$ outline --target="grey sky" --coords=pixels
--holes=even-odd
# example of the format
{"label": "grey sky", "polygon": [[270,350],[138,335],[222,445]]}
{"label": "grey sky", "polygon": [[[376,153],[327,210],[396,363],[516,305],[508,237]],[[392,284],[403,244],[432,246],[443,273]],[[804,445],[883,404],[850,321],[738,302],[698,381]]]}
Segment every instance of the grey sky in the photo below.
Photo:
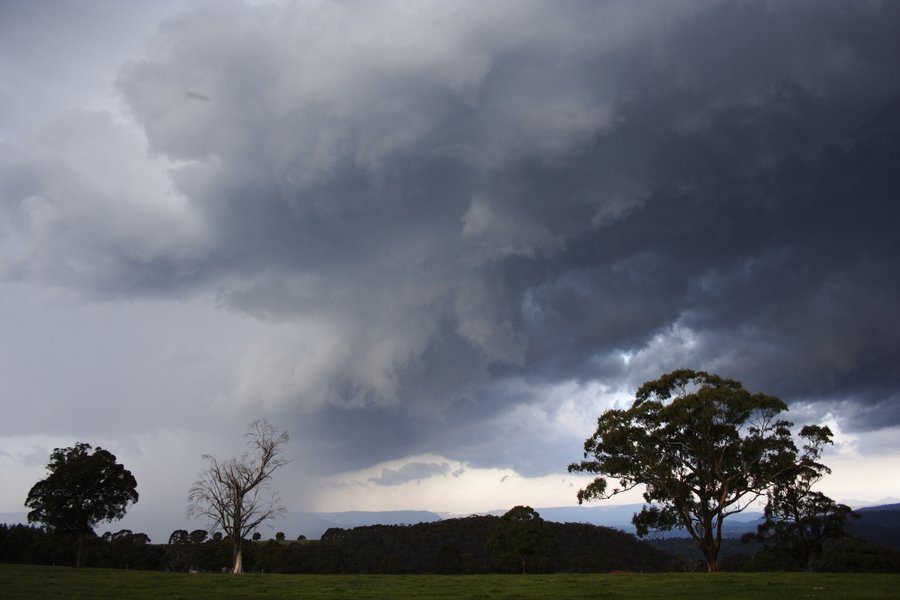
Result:
{"label": "grey sky", "polygon": [[[28,489],[34,447],[104,440],[147,473],[150,504],[179,505],[203,451],[237,452],[243,424],[262,415],[291,431],[294,459],[282,493],[299,508],[340,503],[315,485],[353,471],[367,488],[456,480],[464,470],[505,470],[542,484],[577,457],[599,411],[626,400],[640,382],[681,366],[711,370],[787,400],[795,420],[825,420],[841,432],[835,459],[876,460],[864,438],[889,440],[900,426],[899,236],[900,5],[888,2],[240,2],[137,4],[2,2],[0,86],[0,373],[4,385],[0,457]],[[168,480],[152,460],[161,443],[184,454]],[[858,498],[900,493],[890,484],[859,491]],[[406,508],[429,508],[430,497],[411,495]],[[876,455],[897,456],[898,444],[886,443]],[[15,510],[12,491],[1,508]]]}

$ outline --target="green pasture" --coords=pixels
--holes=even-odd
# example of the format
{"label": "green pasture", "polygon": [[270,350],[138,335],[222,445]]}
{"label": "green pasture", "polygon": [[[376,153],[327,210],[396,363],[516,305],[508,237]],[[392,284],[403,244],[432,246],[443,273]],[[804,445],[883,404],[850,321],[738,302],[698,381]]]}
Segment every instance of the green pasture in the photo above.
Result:
{"label": "green pasture", "polygon": [[66,598],[71,599],[208,599],[212,600],[261,598],[266,599],[296,598],[311,599],[357,598],[362,599],[556,599],[560,598],[621,599],[666,599],[691,598],[741,599],[804,598],[845,600],[860,599],[895,599],[900,588],[900,574],[807,574],[785,573],[745,574],[729,573],[601,574],[504,575],[441,576],[435,575],[296,575],[250,574],[239,576],[212,574],[194,574],[11,565],[0,565],[0,596],[5,600]]}

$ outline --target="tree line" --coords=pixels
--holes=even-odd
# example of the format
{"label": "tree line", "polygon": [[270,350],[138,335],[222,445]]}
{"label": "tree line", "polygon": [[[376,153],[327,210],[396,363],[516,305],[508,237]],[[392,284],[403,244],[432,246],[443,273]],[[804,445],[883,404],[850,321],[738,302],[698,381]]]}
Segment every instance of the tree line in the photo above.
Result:
{"label": "tree line", "polygon": [[[639,536],[681,527],[704,558],[707,571],[718,571],[725,519],[766,498],[765,521],[751,537],[781,570],[812,570],[830,544],[845,537],[844,523],[855,515],[850,509],[812,488],[830,471],[821,461],[823,448],[832,442],[830,429],[812,424],[799,429],[797,446],[790,422],[780,416],[788,407],[777,397],[747,392],[739,382],[701,371],[678,369],[640,387],[630,408],[608,410],[599,417],[595,433],[584,443],[584,460],[569,465],[569,471],[596,474],[596,478],[577,494],[578,501],[604,500],[640,486],[646,503],[633,520]],[[208,567],[211,561],[222,563],[221,546],[230,546],[229,570],[238,575],[248,565],[265,570],[313,569],[312,573],[346,569],[353,572],[442,572],[457,564],[458,572],[604,569],[596,557],[605,550],[596,539],[593,554],[572,550],[572,539],[587,540],[603,529],[547,523],[530,507],[517,506],[495,522],[486,517],[434,526],[441,532],[472,528],[470,538],[438,543],[427,525],[395,529],[381,527],[329,530],[317,544],[280,541],[255,545],[244,542],[262,522],[286,510],[268,486],[274,471],[287,463],[284,453],[289,435],[263,420],[250,424],[245,454],[225,460],[203,455],[204,468],[188,493],[190,516],[206,518],[210,530],[221,529],[226,533],[208,540],[187,532],[174,532],[163,553],[146,550],[143,565],[183,566],[181,556]],[[31,489],[26,500],[29,522],[40,523],[43,529],[6,530],[7,536],[33,537],[37,549],[48,539],[72,541],[75,566],[85,565],[89,549],[118,547],[121,556],[155,547],[126,529],[98,542],[92,530],[99,522],[118,520],[138,498],[135,478],[110,452],[81,443],[71,448],[53,450],[47,476]],[[620,539],[614,544],[618,554],[632,559],[622,570],[660,570],[658,565]],[[492,531],[476,534],[478,523]]]}
{"label": "tree line", "polygon": [[[474,516],[413,525],[373,525],[348,529],[331,528],[318,540],[243,540],[243,564],[246,571],[293,573],[436,573],[442,574],[639,571],[656,572],[665,570],[672,557],[624,532],[588,524],[545,522],[534,509],[519,506],[502,516]],[[146,535],[125,530],[100,537],[88,535],[83,545],[82,564],[86,566],[181,571],[230,572],[232,541],[221,535],[208,536],[206,530],[174,531],[166,544],[150,544]],[[0,557],[5,562],[73,565],[75,538],[28,525],[0,525]]]}
{"label": "tree line", "polygon": [[[345,573],[440,574],[521,573],[585,572],[633,572],[694,571],[706,566],[698,560],[692,540],[673,538],[643,541],[618,530],[589,524],[544,522],[530,507],[516,507],[504,516],[474,516],[413,525],[374,525],[347,529],[332,528],[318,540],[243,540],[243,567],[248,572],[339,574]],[[210,536],[205,529],[191,531],[175,530],[165,544],[150,544],[146,535],[125,530],[85,538],[82,565],[92,567],[172,571],[231,572],[233,543],[222,534]],[[53,533],[32,525],[0,525],[0,562],[74,566],[75,537],[59,532]],[[823,553],[810,567],[816,571],[900,572],[900,551],[871,544],[848,536],[826,543]],[[729,571],[771,571],[800,570],[799,564],[788,565],[758,545],[746,546],[736,539],[731,542],[719,568]],[[527,518],[535,524],[516,532],[522,512],[534,514]]]}

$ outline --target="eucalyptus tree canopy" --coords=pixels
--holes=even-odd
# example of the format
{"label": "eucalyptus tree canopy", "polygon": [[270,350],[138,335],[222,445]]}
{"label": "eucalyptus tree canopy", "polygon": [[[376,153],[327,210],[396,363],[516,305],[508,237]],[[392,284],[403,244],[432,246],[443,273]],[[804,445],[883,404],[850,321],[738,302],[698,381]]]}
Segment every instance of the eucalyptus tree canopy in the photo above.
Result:
{"label": "eucalyptus tree canopy", "polygon": [[248,451],[240,457],[221,461],[210,455],[203,455],[206,465],[189,491],[188,515],[192,518],[206,517],[211,530],[223,528],[232,541],[233,557],[233,573],[242,574],[242,540],[264,521],[285,511],[276,493],[267,494],[268,484],[274,471],[288,462],[282,454],[289,438],[287,432],[280,431],[263,419],[251,424],[246,435]]}
{"label": "eucalyptus tree canopy", "polygon": [[49,475],[34,485],[29,492],[25,504],[29,508],[28,521],[41,523],[49,529],[74,533],[77,539],[76,566],[82,566],[85,539],[99,522],[118,520],[124,517],[128,504],[138,502],[137,483],[132,473],[116,461],[116,457],[110,452],[99,447],[92,452],[90,444],[78,443],[72,448],[54,449],[47,467]]}
{"label": "eucalyptus tree canopy", "polygon": [[[577,493],[579,502],[606,499],[642,485],[647,505],[632,519],[639,535],[644,536],[652,529],[663,530],[683,526],[705,556],[709,571],[716,571],[725,518],[744,510],[772,487],[773,483],[797,463],[796,449],[789,429],[792,423],[778,417],[788,407],[778,398],[762,394],[751,394],[738,382],[701,371],[683,369],[666,374],[639,387],[631,408],[608,410],[599,417],[596,432],[584,442],[584,461],[569,465],[569,472],[595,473],[599,476]],[[617,481],[618,485],[609,490],[607,477]]]}

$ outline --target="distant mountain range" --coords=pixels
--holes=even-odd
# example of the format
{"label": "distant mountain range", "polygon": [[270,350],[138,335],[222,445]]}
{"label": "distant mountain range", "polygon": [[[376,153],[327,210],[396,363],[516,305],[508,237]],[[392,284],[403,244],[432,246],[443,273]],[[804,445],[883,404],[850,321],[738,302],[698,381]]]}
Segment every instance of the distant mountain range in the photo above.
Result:
{"label": "distant mountain range", "polygon": [[854,510],[856,512],[864,513],[869,512],[896,511],[900,511],[900,503],[895,503],[891,504],[888,504],[876,506],[868,506]]}
{"label": "distant mountain range", "polygon": [[[350,511],[346,512],[289,512],[283,517],[268,521],[260,531],[264,539],[274,538],[277,532],[284,532],[288,539],[297,539],[301,534],[308,539],[318,539],[328,528],[337,527],[346,529],[369,525],[396,525],[432,522],[448,518],[467,516],[427,511]],[[187,520],[183,512],[171,510],[146,510],[134,509],[120,521],[97,528],[99,533],[126,529],[147,534],[154,543],[166,543],[173,530],[182,529],[191,530],[204,528],[205,522]],[[633,534],[632,515],[641,510],[641,503],[629,505],[549,507],[535,508],[545,520],[563,523],[586,523],[615,528]],[[900,503],[861,508],[857,510],[861,517],[848,523],[848,533],[879,544],[900,547]],[[725,536],[735,538],[755,530],[762,518],[761,512],[746,512],[726,519]],[[26,523],[26,512],[0,513],[0,523]],[[655,538],[688,537],[684,529],[654,534]],[[503,509],[478,514],[501,515],[507,511]]]}

